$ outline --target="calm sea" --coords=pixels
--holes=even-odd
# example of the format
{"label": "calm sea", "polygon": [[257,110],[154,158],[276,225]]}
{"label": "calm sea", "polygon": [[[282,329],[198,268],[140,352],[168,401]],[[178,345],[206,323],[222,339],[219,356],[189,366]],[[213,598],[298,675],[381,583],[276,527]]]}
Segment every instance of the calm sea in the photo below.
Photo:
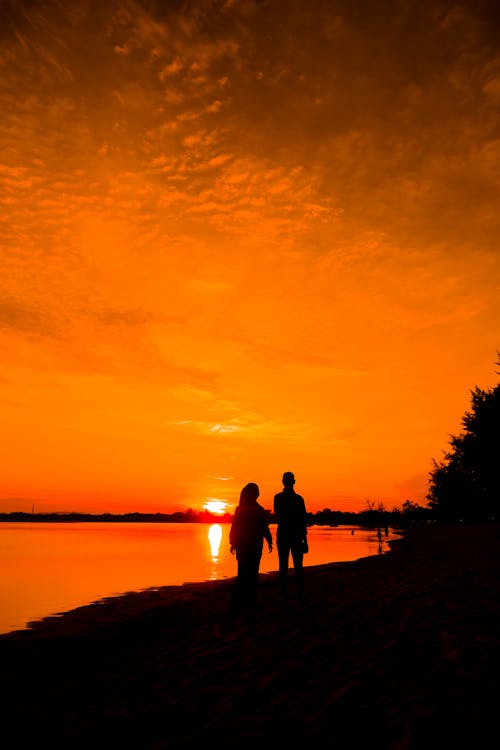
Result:
{"label": "calm sea", "polygon": [[[26,628],[29,622],[53,614],[60,613],[102,598],[153,587],[228,578],[236,576],[236,561],[229,551],[229,524],[120,523],[93,522],[77,523],[38,523],[0,523],[0,633]],[[351,526],[328,527],[314,526],[309,528],[309,552],[305,557],[306,566],[353,560],[387,551],[393,533],[390,529],[388,537],[383,536],[381,549],[375,531]],[[277,571],[278,561],[276,549],[270,555],[266,548],[262,556],[261,572]],[[275,540],[275,527],[270,527]]]}

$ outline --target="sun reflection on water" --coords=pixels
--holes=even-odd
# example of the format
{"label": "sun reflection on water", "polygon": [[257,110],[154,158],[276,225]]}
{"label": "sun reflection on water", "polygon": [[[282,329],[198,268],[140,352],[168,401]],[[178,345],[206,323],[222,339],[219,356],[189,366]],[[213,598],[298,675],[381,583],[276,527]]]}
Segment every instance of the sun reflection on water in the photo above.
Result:
{"label": "sun reflection on water", "polygon": [[211,559],[212,565],[210,578],[213,579],[217,578],[217,570],[219,559],[220,549],[222,537],[222,528],[220,524],[213,524],[209,527],[208,534],[208,539],[210,547]]}

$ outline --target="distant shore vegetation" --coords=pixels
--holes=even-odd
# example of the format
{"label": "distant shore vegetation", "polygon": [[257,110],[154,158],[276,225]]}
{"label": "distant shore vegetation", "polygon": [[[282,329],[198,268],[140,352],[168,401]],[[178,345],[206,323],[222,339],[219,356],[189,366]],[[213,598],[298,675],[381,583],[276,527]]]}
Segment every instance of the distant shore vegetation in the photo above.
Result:
{"label": "distant shore vegetation", "polygon": [[[0,522],[116,522],[177,523],[230,523],[233,518],[233,513],[215,514],[205,510],[199,511],[190,509],[169,514],[163,513],[147,513],[135,512],[120,514],[105,513],[97,514],[74,512],[33,513],[23,512],[0,513]],[[309,512],[307,516],[308,525],[338,526],[349,525],[372,527],[401,527],[418,520],[425,520],[429,515],[429,510],[408,500],[401,509],[396,508],[391,511],[386,510],[382,503],[377,504],[367,501],[367,508],[359,512],[346,512],[328,509],[324,509],[315,513]],[[269,511],[268,516],[269,523],[275,523],[274,514]]]}

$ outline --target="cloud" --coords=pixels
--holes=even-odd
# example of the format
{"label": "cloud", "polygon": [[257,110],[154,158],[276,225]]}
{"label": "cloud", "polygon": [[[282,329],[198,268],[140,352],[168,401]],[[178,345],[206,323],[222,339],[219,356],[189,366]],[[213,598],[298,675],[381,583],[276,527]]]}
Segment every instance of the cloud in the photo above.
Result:
{"label": "cloud", "polygon": [[260,418],[247,416],[245,419],[241,417],[232,422],[214,422],[198,420],[182,420],[169,423],[171,427],[183,429],[204,435],[225,436],[232,436],[264,442],[269,442],[278,438],[284,443],[300,443],[305,434],[310,434],[310,426],[302,424]]}
{"label": "cloud", "polygon": [[37,336],[52,336],[59,337],[61,332],[60,327],[51,315],[45,311],[37,309],[25,304],[14,301],[0,300],[0,328],[10,329],[14,332],[24,334],[33,334]]}
{"label": "cloud", "polygon": [[132,309],[123,309],[110,308],[92,312],[96,319],[105,325],[112,326],[141,327],[159,319],[146,310]]}

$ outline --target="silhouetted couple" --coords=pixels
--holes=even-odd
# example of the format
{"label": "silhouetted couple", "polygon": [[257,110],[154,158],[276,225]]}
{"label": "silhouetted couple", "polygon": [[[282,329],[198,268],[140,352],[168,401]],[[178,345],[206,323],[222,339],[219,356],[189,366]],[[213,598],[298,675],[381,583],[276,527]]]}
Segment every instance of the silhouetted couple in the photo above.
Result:
{"label": "silhouetted couple", "polygon": [[[267,511],[256,501],[260,494],[258,485],[249,482],[241,492],[239,504],[235,511],[229,537],[231,553],[236,553],[238,567],[237,576],[233,593],[233,604],[236,609],[243,608],[250,610],[255,609],[260,563],[265,540],[270,554],[273,548],[272,536],[269,527]],[[303,555],[308,551],[307,538],[306,509],[303,497],[294,491],[295,478],[292,472],[284,472],[282,480],[284,489],[274,497],[274,509],[277,525],[276,541],[278,550],[280,592],[284,604],[288,603],[288,570],[290,554],[293,562],[298,603],[302,603],[304,594]]]}

